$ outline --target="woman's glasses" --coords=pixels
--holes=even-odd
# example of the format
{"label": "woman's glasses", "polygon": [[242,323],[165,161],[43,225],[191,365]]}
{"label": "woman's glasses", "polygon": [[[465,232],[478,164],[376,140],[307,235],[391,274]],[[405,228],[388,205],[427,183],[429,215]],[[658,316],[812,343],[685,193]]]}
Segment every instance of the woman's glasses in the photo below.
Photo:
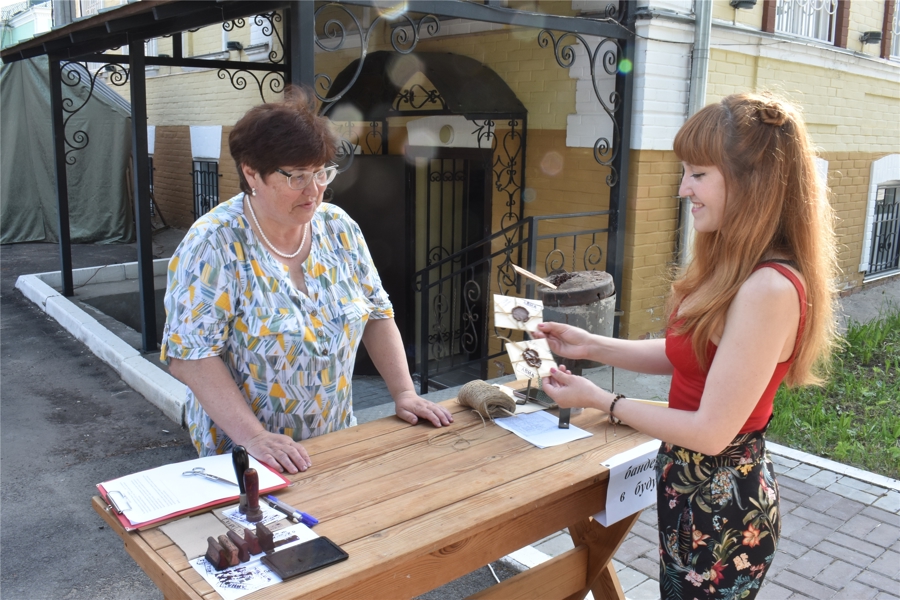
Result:
{"label": "woman's glasses", "polygon": [[304,190],[314,179],[318,186],[323,186],[327,185],[333,181],[337,173],[337,165],[332,165],[315,172],[302,172],[298,174],[291,174],[277,167],[275,171],[287,177],[288,186],[292,189],[297,190]]}

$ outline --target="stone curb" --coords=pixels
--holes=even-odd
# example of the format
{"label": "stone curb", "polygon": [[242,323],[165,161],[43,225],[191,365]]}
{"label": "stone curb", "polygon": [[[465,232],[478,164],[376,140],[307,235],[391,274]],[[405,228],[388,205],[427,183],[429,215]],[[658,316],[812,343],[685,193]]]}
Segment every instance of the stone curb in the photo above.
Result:
{"label": "stone curb", "polygon": [[771,453],[816,467],[820,469],[833,472],[877,486],[894,490],[900,492],[900,480],[893,479],[876,473],[868,472],[858,468],[846,465],[821,457],[780,445],[766,440],[766,447]]}
{"label": "stone curb", "polygon": [[[60,283],[59,271],[41,274],[21,275],[16,282],[16,288],[91,350],[98,357],[116,371],[128,385],[141,394],[173,421],[183,427],[185,396],[184,385],[167,373],[151,364],[141,354],[103,326],[94,318],[51,286]],[[136,275],[136,269],[129,269],[131,264],[73,270],[73,280],[77,286],[89,282],[120,281],[129,278],[130,270]],[[155,274],[161,267],[164,274],[168,259],[154,261]]]}

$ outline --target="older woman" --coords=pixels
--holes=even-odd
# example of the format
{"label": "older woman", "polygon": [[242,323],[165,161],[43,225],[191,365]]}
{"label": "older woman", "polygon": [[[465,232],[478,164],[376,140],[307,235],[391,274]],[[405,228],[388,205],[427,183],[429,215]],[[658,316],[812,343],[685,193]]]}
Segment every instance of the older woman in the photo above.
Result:
{"label": "older woman", "polygon": [[322,202],[325,189],[335,176],[336,139],[307,92],[294,90],[284,102],[256,106],[240,119],[229,136],[230,153],[235,160],[243,193],[225,202],[196,221],[170,261],[165,302],[167,317],[161,355],[173,375],[187,385],[187,420],[193,442],[201,456],[229,451],[233,445],[244,445],[252,456],[276,469],[294,473],[305,470],[313,464],[299,441],[354,425],[351,378],[358,346],[361,338],[394,399],[398,416],[414,425],[420,417],[439,427],[453,421],[449,411],[416,395],[391,305],[357,224],[340,208]]}

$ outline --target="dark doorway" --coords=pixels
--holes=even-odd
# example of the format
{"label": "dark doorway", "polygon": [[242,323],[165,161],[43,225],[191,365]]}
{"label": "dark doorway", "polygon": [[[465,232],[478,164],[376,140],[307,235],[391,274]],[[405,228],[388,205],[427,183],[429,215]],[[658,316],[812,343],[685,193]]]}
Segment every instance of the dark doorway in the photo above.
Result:
{"label": "dark doorway", "polygon": [[428,271],[428,287],[419,290],[416,315],[417,362],[428,362],[429,382],[437,387],[450,387],[478,378],[486,378],[487,329],[489,293],[489,268],[483,260],[486,248],[462,252],[490,235],[491,215],[491,151],[465,148],[410,148],[406,150],[414,167],[410,197],[415,226],[415,272]]}
{"label": "dark doorway", "polygon": [[[349,168],[338,176],[329,187],[333,190],[332,202],[345,210],[360,226],[383,284],[393,304],[396,322],[403,338],[409,366],[412,367],[414,357],[412,321],[408,311],[412,305],[413,288],[411,283],[413,259],[413,248],[407,206],[407,164],[403,156],[356,155]],[[378,375],[364,345],[360,345],[354,373],[358,375]]]}

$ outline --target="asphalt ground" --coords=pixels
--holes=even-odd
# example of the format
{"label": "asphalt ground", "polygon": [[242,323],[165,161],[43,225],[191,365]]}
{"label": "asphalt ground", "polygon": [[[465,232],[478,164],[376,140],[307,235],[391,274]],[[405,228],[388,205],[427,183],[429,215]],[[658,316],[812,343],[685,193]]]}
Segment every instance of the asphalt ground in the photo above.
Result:
{"label": "asphalt ground", "polygon": [[[5,600],[160,600],[163,595],[126,552],[120,539],[90,507],[97,483],[160,465],[197,458],[187,433],[122,381],[117,373],[14,288],[18,275],[60,270],[57,245],[30,243],[0,246],[0,596]],[[73,268],[137,261],[136,246],[132,245],[73,245]],[[496,582],[486,566],[422,597],[431,600],[451,600],[467,597]],[[497,562],[493,567],[502,580],[516,572]],[[172,245],[154,243],[154,253],[161,257]],[[367,405],[386,400],[380,393],[370,398]]]}

